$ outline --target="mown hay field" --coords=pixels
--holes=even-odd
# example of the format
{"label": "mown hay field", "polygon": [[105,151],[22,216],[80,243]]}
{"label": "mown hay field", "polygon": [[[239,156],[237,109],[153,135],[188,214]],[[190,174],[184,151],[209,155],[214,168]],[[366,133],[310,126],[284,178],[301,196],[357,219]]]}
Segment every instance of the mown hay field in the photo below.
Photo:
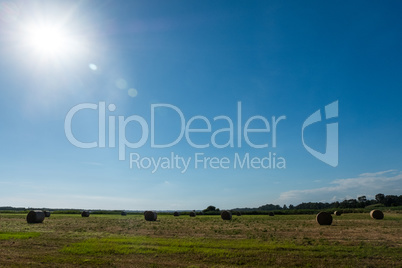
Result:
{"label": "mown hay field", "polygon": [[346,214],[334,217],[331,226],[318,226],[314,215],[240,216],[233,216],[232,221],[223,221],[220,216],[175,217],[171,215],[158,215],[157,221],[146,222],[143,215],[91,215],[87,218],[76,215],[53,214],[41,224],[27,224],[23,214],[0,214],[0,266],[72,267],[81,266],[147,267],[231,267],[235,266],[256,267],[402,267],[402,214],[386,213],[383,220],[373,220],[367,212],[363,214]]}

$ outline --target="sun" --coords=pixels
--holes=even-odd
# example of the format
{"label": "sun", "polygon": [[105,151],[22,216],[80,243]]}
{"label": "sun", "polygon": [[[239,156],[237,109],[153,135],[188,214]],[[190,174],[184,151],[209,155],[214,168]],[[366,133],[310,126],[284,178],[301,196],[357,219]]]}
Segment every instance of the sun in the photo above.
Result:
{"label": "sun", "polygon": [[42,58],[58,59],[63,58],[67,58],[77,49],[77,45],[74,39],[68,31],[62,27],[57,25],[49,24],[31,24],[26,28],[25,37],[25,42],[26,46],[30,48],[34,53]]}
{"label": "sun", "polygon": [[56,53],[57,52],[63,50],[63,47],[66,40],[64,33],[55,27],[47,26],[33,26],[29,31],[28,37],[28,41],[33,47],[35,49],[42,52]]}

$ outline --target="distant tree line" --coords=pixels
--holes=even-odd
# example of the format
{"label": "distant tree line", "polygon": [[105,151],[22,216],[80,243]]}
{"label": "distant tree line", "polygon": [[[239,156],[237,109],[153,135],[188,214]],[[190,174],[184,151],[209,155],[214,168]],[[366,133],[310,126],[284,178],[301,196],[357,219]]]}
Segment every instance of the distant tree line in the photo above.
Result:
{"label": "distant tree line", "polygon": [[[233,211],[240,211],[249,214],[266,214],[267,211],[274,211],[278,214],[292,214],[294,211],[296,214],[303,213],[313,213],[317,210],[344,209],[363,209],[370,206],[380,206],[391,207],[402,206],[402,195],[385,195],[381,193],[375,195],[375,199],[369,199],[365,196],[361,196],[356,199],[346,199],[340,202],[338,201],[330,203],[314,202],[302,203],[298,205],[294,206],[292,204],[288,206],[284,205],[283,206],[271,204],[267,204],[256,208],[237,208],[231,210]],[[214,215],[220,214],[220,209],[210,205],[206,209],[197,212],[197,214]],[[33,208],[28,208],[4,206],[0,208],[3,213],[8,212],[24,212]],[[52,209],[52,213],[75,214],[80,214],[82,210],[74,209]],[[93,214],[120,214],[121,210],[95,210],[90,212]],[[129,211],[132,213],[141,213],[137,211]],[[46,211],[50,209],[42,209]]]}
{"label": "distant tree line", "polygon": [[280,206],[281,205],[268,204],[261,206],[257,208],[238,208],[233,210],[246,211],[265,211],[296,210],[300,210],[304,209],[311,210],[332,209],[339,208],[343,209],[352,208],[364,208],[368,206],[375,205],[379,205],[387,207],[398,206],[402,206],[402,195],[385,195],[380,193],[375,196],[375,199],[368,200],[365,196],[361,196],[356,199],[346,199],[340,202],[338,201],[330,203],[316,202],[301,203],[301,204],[295,206],[291,204],[288,208],[286,205]]}
{"label": "distant tree line", "polygon": [[0,207],[0,211],[24,211],[27,209],[20,207],[16,207],[6,206],[2,206],[4,207]]}
{"label": "distant tree line", "polygon": [[[365,208],[365,207],[378,204],[386,207],[397,206],[402,206],[402,195],[396,196],[398,195],[385,195],[380,193],[375,196],[375,199],[368,200],[365,196],[361,196],[356,199],[346,199],[341,202],[336,201],[331,203],[312,202],[306,203],[302,203],[294,207],[296,209],[315,209],[338,208]],[[294,208],[291,204],[288,208]]]}

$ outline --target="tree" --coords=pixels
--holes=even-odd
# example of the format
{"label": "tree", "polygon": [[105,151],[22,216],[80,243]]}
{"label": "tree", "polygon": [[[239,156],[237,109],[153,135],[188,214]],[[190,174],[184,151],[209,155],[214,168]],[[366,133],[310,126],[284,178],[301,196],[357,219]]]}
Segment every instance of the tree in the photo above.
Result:
{"label": "tree", "polygon": [[359,201],[358,207],[363,208],[366,206],[367,200],[366,196],[361,196],[359,197],[358,198],[358,203]]}
{"label": "tree", "polygon": [[356,208],[357,206],[357,200],[355,199],[351,199],[347,200],[347,202],[350,208]]}
{"label": "tree", "polygon": [[257,209],[260,210],[268,211],[273,210],[279,210],[283,209],[278,205],[268,204],[261,206]]}
{"label": "tree", "polygon": [[398,196],[394,195],[388,195],[384,197],[384,202],[383,202],[385,206],[396,206],[398,202]]}
{"label": "tree", "polygon": [[367,201],[366,196],[360,196],[359,198],[358,196],[358,201],[361,203],[365,203]]}
{"label": "tree", "polygon": [[375,198],[378,204],[379,203],[383,203],[385,198],[384,194],[379,193],[379,194],[376,195]]}
{"label": "tree", "polygon": [[201,212],[204,212],[202,213],[211,212],[215,212],[219,211],[219,208],[217,208],[214,206],[211,205],[209,206]]}
{"label": "tree", "polygon": [[283,209],[288,209],[285,203],[283,206]]}
{"label": "tree", "polygon": [[207,211],[215,211],[216,209],[216,207],[211,205],[209,206],[204,210]]}

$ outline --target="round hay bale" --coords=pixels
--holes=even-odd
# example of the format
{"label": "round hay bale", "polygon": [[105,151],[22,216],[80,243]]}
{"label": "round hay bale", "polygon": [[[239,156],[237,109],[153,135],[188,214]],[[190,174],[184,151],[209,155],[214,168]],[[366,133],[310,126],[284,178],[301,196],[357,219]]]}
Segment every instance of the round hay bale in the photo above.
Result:
{"label": "round hay bale", "polygon": [[331,225],[332,223],[332,215],[329,213],[325,212],[321,212],[317,214],[316,219],[317,223],[321,225]]}
{"label": "round hay bale", "polygon": [[232,213],[229,211],[224,210],[223,212],[222,210],[221,217],[223,220],[231,220],[232,218]]}
{"label": "round hay bale", "polygon": [[179,211],[178,213],[177,211],[173,213],[173,216],[177,217],[180,216]]}
{"label": "round hay bale", "polygon": [[50,217],[51,213],[50,211],[44,211],[45,217]]}
{"label": "round hay bale", "polygon": [[371,218],[376,219],[383,219],[384,217],[384,215],[382,211],[378,210],[372,210],[370,213]]}
{"label": "round hay bale", "polygon": [[127,216],[127,212],[123,211],[121,212],[121,216]]}
{"label": "round hay bale", "polygon": [[26,217],[27,223],[42,223],[44,221],[45,217],[45,213],[43,211],[39,210],[31,210],[27,215],[27,219]]}
{"label": "round hay bale", "polygon": [[189,213],[189,216],[192,217],[196,217],[196,213],[193,211]]}
{"label": "round hay bale", "polygon": [[89,211],[82,211],[81,216],[84,217],[89,217],[90,214]]}
{"label": "round hay bale", "polygon": [[343,213],[339,211],[335,211],[334,214],[334,215],[339,216],[343,215],[341,214]]}
{"label": "round hay bale", "polygon": [[237,211],[236,214],[238,216],[242,216],[241,212]]}
{"label": "round hay bale", "polygon": [[156,221],[157,219],[157,213],[154,211],[147,211],[144,213],[144,217],[146,221]]}
{"label": "round hay bale", "polygon": [[269,215],[270,216],[274,216],[275,215],[274,212],[269,212],[268,216]]}

